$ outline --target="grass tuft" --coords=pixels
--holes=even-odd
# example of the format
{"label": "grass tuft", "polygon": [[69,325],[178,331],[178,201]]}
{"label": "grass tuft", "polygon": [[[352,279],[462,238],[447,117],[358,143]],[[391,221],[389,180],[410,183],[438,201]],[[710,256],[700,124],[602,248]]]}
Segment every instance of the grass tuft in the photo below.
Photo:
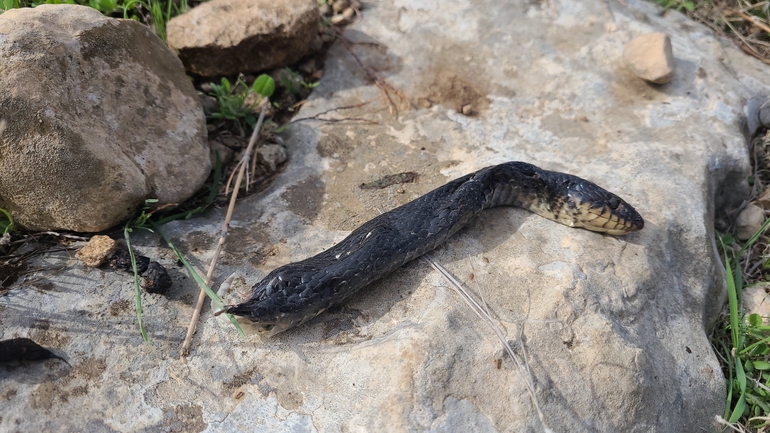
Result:
{"label": "grass tuft", "polygon": [[[712,344],[722,366],[727,382],[727,391],[724,413],[719,422],[735,431],[748,432],[770,432],[770,323],[770,317],[762,317],[758,312],[746,311],[743,301],[745,291],[765,289],[762,293],[767,294],[770,289],[770,220],[766,219],[747,241],[740,243],[730,234],[716,234],[724,263],[728,300],[726,307],[716,325],[712,340]],[[751,140],[751,165],[755,171],[748,179],[753,191],[743,204],[754,203],[766,209],[770,205],[770,132],[765,131]],[[736,217],[739,210],[743,209],[743,205],[732,213],[732,218]],[[722,225],[727,229],[730,222],[724,221]],[[770,302],[770,298],[766,298],[764,302]]]}
{"label": "grass tuft", "polygon": [[753,2],[746,0],[654,0],[660,5],[667,9],[674,9],[686,14],[692,19],[705,24],[721,36],[725,36],[733,40],[741,49],[765,63],[770,64],[770,2],[764,1]]}
{"label": "grass tuft", "polygon": [[64,0],[50,0],[40,1],[18,0],[0,0],[0,13],[10,9],[26,7],[35,7],[45,4],[67,4],[87,6],[92,8],[107,16],[116,17],[138,21],[148,26],[165,42],[166,38],[166,25],[171,18],[184,13],[190,8],[187,0]]}

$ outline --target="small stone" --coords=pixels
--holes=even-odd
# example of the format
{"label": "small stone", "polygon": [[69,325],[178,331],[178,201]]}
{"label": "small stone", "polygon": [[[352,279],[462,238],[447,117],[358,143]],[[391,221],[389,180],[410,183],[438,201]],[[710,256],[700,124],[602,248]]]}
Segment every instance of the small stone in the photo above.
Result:
{"label": "small stone", "polygon": [[145,289],[148,293],[162,294],[166,293],[173,283],[165,268],[156,261],[151,261],[148,265],[146,270],[141,274],[141,287]]}
{"label": "small stone", "polygon": [[402,188],[398,188],[396,192],[400,194],[404,194],[405,192],[406,191]]}
{"label": "small stone", "polygon": [[86,245],[75,253],[75,257],[83,262],[88,266],[93,267],[97,267],[106,261],[107,257],[115,251],[117,246],[116,242],[108,236],[101,235],[97,235],[92,237]]}
{"label": "small stone", "polygon": [[219,104],[216,98],[213,97],[202,92],[198,91],[197,93],[202,105],[204,113],[207,118],[212,116],[212,113],[219,111]]}
{"label": "small stone", "polygon": [[674,71],[674,60],[670,38],[666,35],[662,33],[651,33],[636,37],[626,44],[623,55],[627,67],[637,76],[649,82],[657,84],[669,83],[673,77]]}
{"label": "small stone", "polygon": [[350,4],[349,0],[336,0],[332,5],[332,9],[336,15],[337,14],[338,14],[350,6]]}
{"label": "small stone", "polygon": [[472,106],[471,104],[467,104],[463,106],[462,105],[461,113],[465,115],[470,115],[472,112]]}
{"label": "small stone", "polygon": [[342,15],[348,20],[352,19],[355,14],[355,10],[353,8],[349,7],[342,12]]}
{"label": "small stone", "polygon": [[320,35],[316,35],[311,42],[310,45],[309,49],[311,53],[316,53],[320,52],[323,47],[323,41],[321,36]]}
{"label": "small stone", "polygon": [[221,166],[227,166],[232,160],[234,155],[234,151],[217,140],[215,139],[209,139],[210,155],[212,167],[215,167],[217,154],[218,153]]}
{"label": "small stone", "polygon": [[260,160],[268,166],[272,172],[276,171],[279,164],[285,162],[288,158],[288,154],[286,150],[283,146],[275,144],[268,144],[261,147],[258,151]]}
{"label": "small stone", "polygon": [[344,15],[340,14],[336,14],[338,15],[334,15],[330,20],[331,25],[340,25],[346,22],[347,18]]}
{"label": "small stone", "polygon": [[421,99],[417,102],[424,108],[430,108],[432,105],[431,101],[430,101],[427,99]]}
{"label": "small stone", "polygon": [[770,297],[766,290],[766,286],[748,286],[743,289],[742,294],[742,304],[747,314],[758,314],[763,317],[763,324],[767,324],[770,313]]}
{"label": "small stone", "polygon": [[765,211],[760,207],[753,204],[748,204],[740,213],[736,221],[736,237],[740,240],[747,240],[753,236],[761,227],[765,221]]}
{"label": "small stone", "polygon": [[299,71],[305,74],[310,75],[314,72],[316,68],[315,59],[311,59],[301,64],[298,68]]}
{"label": "small stone", "polygon": [[760,107],[758,116],[759,118],[759,122],[766,128],[770,127],[770,101],[767,101]]}

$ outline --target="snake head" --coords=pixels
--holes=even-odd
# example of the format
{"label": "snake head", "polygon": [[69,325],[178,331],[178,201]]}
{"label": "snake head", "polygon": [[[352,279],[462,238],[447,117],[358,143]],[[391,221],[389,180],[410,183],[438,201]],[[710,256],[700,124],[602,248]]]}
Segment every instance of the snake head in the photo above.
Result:
{"label": "snake head", "polygon": [[616,195],[594,184],[578,178],[580,182],[568,182],[564,203],[556,214],[555,220],[567,225],[617,236],[622,236],[640,230],[644,227],[644,221],[640,214],[629,204]]}
{"label": "snake head", "polygon": [[326,272],[304,262],[297,262],[277,268],[254,286],[250,298],[242,303],[226,307],[223,311],[238,316],[251,322],[250,328],[257,333],[271,336],[290,329],[311,319],[325,310],[333,298],[335,284]]}

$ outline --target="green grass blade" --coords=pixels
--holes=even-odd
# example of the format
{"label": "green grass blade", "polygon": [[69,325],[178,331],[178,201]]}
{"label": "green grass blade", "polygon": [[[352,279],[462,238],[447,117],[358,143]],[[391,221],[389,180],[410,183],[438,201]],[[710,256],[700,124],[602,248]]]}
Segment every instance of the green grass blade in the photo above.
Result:
{"label": "green grass blade", "polygon": [[137,267],[135,254],[131,246],[129,231],[130,233],[129,222],[124,228],[124,235],[126,242],[127,248],[129,252],[133,271],[134,279],[135,308],[138,324],[140,328],[141,334],[145,342],[150,342],[143,324],[142,316],[141,293],[141,289],[139,283],[139,275]]}
{"label": "green grass blade", "polygon": [[753,349],[758,346],[764,343],[770,343],[770,337],[766,337],[759,340],[747,346],[739,352],[740,356],[748,353]]}
{"label": "green grass blade", "polygon": [[723,419],[728,419],[730,414],[730,410],[732,401],[732,396],[734,379],[733,370],[733,363],[731,353],[726,346],[722,340],[719,340],[720,345],[722,346],[723,350],[726,355],[728,368],[727,387],[727,392],[725,408]]}
{"label": "green grass blade", "polygon": [[746,377],[740,357],[734,357],[736,374],[736,382],[738,385],[740,394],[738,402],[736,404],[728,421],[731,423],[737,422],[744,413],[746,406]]}
{"label": "green grass blade", "polygon": [[745,395],[742,393],[728,421],[730,423],[736,423],[740,418],[745,410],[746,404]]}
{"label": "green grass blade", "polygon": [[[216,307],[220,309],[224,308],[224,304],[219,297],[205,282],[174,245],[170,240],[160,229],[155,222],[149,220],[149,223],[152,227],[164,240],[167,244],[175,253],[184,266],[199,286],[213,302]],[[233,315],[227,313],[227,317],[236,328],[241,335],[245,335],[239,324]]]}
{"label": "green grass blade", "polygon": [[2,234],[4,235],[14,229],[14,221],[10,213],[6,210],[2,208],[0,208],[0,213],[4,214],[7,220],[7,223],[0,223],[0,229],[1,227],[3,231]]}
{"label": "green grass blade", "polygon": [[764,399],[751,393],[746,393],[746,400],[748,404],[759,406],[762,410],[762,411],[766,413],[770,413],[770,405],[767,400]]}
{"label": "green grass blade", "polygon": [[739,351],[743,349],[746,337],[746,321],[742,312],[742,292],[743,286],[742,269],[736,258],[734,265],[734,269],[735,277],[734,275],[736,309],[739,313],[738,322],[739,329],[737,334],[738,338],[737,345],[733,346]]}
{"label": "green grass blade", "polygon": [[735,283],[732,268],[726,254],[725,255],[725,267],[727,283],[730,318],[731,335],[733,347],[738,347],[738,332],[740,328],[738,321],[739,321],[737,296]]}

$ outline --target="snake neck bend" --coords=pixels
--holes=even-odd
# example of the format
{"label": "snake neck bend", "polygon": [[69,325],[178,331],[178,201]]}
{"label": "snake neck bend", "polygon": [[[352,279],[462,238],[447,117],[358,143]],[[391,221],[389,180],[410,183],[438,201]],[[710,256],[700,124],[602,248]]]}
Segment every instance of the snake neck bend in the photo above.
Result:
{"label": "snake neck bend", "polygon": [[533,165],[521,162],[510,162],[485,168],[452,181],[415,200],[374,218],[358,228],[342,241],[316,256],[277,268],[255,285],[250,299],[241,304],[228,307],[226,312],[247,318],[270,335],[289,329],[314,317],[333,305],[339,304],[358,290],[440,245],[469,222],[484,209],[499,206],[518,206],[563,224],[619,234],[641,229],[643,221],[633,208],[615,195],[585,180],[571,175],[543,170]]}

